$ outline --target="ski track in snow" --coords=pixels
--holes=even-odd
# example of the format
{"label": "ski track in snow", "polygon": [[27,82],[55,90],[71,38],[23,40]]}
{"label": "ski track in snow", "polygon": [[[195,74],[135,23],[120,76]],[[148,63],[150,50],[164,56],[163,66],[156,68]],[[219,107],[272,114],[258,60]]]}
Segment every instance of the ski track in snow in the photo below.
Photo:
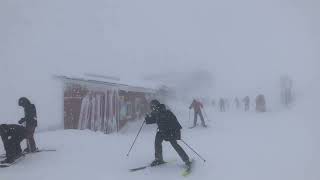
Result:
{"label": "ski track in snow", "polygon": [[[208,128],[197,127],[193,129],[186,128],[192,124],[188,116],[188,109],[178,105],[179,109],[173,109],[184,128],[182,132],[182,138],[205,158],[207,162],[203,162],[181,142],[179,143],[187,152],[190,157],[195,159],[196,163],[192,172],[186,179],[253,180],[290,180],[317,179],[318,175],[313,172],[315,153],[315,145],[314,138],[307,125],[301,119],[305,117],[303,114],[286,112],[268,112],[263,114],[238,112],[219,113],[206,108],[209,117]],[[57,152],[43,152],[29,155],[21,162],[11,167],[0,169],[0,180],[38,179],[44,180],[71,179],[83,180],[92,179],[98,180],[107,179],[119,180],[126,179],[151,179],[155,180],[172,179],[184,179],[181,175],[183,163],[167,141],[163,143],[164,160],[179,160],[157,168],[148,168],[144,170],[130,173],[128,169],[141,166],[150,163],[153,159],[154,152],[153,147],[156,126],[152,125],[144,127],[129,157],[125,156],[139,128],[141,121],[131,123],[121,131],[121,132],[108,135],[87,131],[65,130],[37,133],[36,140],[39,148],[57,149]]]}

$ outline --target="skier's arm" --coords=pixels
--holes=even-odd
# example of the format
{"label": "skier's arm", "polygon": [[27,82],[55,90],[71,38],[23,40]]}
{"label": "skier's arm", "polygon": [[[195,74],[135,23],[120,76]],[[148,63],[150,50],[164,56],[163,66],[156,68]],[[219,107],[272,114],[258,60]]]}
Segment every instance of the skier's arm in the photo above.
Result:
{"label": "skier's arm", "polygon": [[193,101],[189,107],[190,110],[193,106],[194,104]]}
{"label": "skier's arm", "polygon": [[24,118],[22,118],[17,122],[20,124],[24,123],[26,120],[25,116]]}
{"label": "skier's arm", "polygon": [[151,117],[150,115],[146,115],[145,120],[147,125],[148,124],[152,124],[156,123],[156,119],[155,119],[154,115],[151,114]]}

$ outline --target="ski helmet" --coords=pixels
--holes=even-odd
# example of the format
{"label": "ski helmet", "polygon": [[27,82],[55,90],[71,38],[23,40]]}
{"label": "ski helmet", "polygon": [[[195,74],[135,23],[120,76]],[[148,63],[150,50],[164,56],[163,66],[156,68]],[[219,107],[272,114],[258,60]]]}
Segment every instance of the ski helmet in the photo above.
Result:
{"label": "ski helmet", "polygon": [[30,104],[30,101],[25,97],[21,97],[18,102],[19,106],[25,107],[25,106]]}
{"label": "ski helmet", "polygon": [[153,110],[157,110],[160,104],[161,103],[157,100],[155,99],[151,101],[150,104],[150,108]]}

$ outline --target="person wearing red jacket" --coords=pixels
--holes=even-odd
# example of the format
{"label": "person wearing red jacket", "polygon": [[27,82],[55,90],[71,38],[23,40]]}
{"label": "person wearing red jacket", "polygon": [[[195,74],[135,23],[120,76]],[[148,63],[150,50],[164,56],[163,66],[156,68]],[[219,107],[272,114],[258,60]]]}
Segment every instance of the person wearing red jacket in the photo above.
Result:
{"label": "person wearing red jacket", "polygon": [[199,114],[200,117],[202,126],[205,127],[206,127],[205,121],[204,120],[201,109],[203,108],[203,104],[195,99],[194,99],[192,103],[189,107],[189,109],[193,108],[194,110],[194,122],[192,127],[191,128],[195,127],[197,124],[197,118]]}

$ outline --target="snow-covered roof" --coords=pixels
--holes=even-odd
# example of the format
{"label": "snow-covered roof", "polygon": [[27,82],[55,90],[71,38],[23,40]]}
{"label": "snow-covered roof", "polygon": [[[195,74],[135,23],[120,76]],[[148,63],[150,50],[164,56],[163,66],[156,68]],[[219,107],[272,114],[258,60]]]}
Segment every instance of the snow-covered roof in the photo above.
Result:
{"label": "snow-covered roof", "polygon": [[151,81],[147,81],[127,78],[123,78],[123,76],[121,79],[117,77],[99,75],[91,74],[84,74],[82,75],[55,75],[55,77],[61,79],[69,81],[78,81],[83,83],[100,84],[108,86],[111,86],[119,88],[121,90],[127,91],[142,92],[155,93],[156,91],[161,85],[153,82]]}

